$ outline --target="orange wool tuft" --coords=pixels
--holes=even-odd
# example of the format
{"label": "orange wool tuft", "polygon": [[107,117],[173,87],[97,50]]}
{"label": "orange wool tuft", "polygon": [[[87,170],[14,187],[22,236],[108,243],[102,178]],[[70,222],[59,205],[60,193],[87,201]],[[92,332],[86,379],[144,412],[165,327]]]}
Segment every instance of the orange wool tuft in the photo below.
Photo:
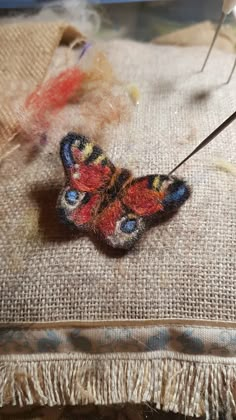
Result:
{"label": "orange wool tuft", "polygon": [[84,78],[84,73],[77,67],[64,70],[55,77],[51,78],[36,89],[27,97],[23,105],[18,108],[17,112],[18,116],[19,130],[23,135],[25,139],[34,140],[39,140],[41,145],[45,144],[48,138],[48,132],[54,122],[55,116],[63,109],[65,109],[69,101],[77,95],[81,88]]}
{"label": "orange wool tuft", "polygon": [[68,69],[62,72],[57,76],[48,80],[46,83],[36,89],[26,100],[25,105],[26,109],[34,109],[41,118],[44,118],[48,112],[54,112],[64,107],[67,103],[81,86],[82,82],[84,78],[84,74],[79,68],[75,67],[74,68]]}
{"label": "orange wool tuft", "polygon": [[68,131],[75,131],[100,140],[101,136],[101,132],[108,124],[116,124],[128,120],[130,112],[130,100],[122,83],[118,81],[114,73],[112,66],[104,53],[95,49],[91,48],[84,58],[83,57],[78,66],[71,67],[61,72],[55,77],[50,78],[33,91],[16,110],[18,117],[18,129],[22,136],[22,140],[29,140],[34,142],[39,150],[39,146],[44,146],[48,141],[56,143],[59,136]]}
{"label": "orange wool tuft", "polygon": [[92,57],[88,58],[90,62],[88,68],[87,68],[85,59],[85,63],[81,62],[81,67],[85,69],[85,75],[83,87],[84,91],[88,92],[90,90],[102,86],[103,84],[111,86],[111,85],[120,84],[114,74],[113,69],[105,54],[101,51],[96,51],[91,53]]}

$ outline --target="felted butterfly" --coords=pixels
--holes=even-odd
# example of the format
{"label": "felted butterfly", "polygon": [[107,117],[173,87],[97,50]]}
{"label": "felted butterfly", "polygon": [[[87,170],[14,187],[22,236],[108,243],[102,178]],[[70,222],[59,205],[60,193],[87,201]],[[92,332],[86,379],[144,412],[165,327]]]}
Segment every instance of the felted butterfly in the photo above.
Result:
{"label": "felted butterfly", "polygon": [[101,148],[89,141],[89,139],[79,134],[73,132],[68,134],[61,140],[60,153],[66,176],[66,184],[58,199],[58,208],[65,221],[71,223],[81,231],[93,231],[101,237],[111,246],[115,248],[130,249],[149,225],[157,220],[161,214],[165,215],[178,209],[188,198],[190,194],[190,189],[185,182],[173,176],[159,175],[149,175],[135,179],[129,170],[116,168],[103,152]]}

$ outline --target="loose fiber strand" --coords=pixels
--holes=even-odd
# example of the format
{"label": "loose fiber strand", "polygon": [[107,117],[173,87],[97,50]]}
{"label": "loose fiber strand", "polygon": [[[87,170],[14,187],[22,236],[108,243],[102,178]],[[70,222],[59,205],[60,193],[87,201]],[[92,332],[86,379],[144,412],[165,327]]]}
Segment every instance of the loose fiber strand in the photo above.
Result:
{"label": "loose fiber strand", "polygon": [[205,415],[208,420],[219,420],[221,411],[225,413],[228,420],[236,414],[235,373],[234,367],[221,365],[220,363],[209,363],[198,361],[182,361],[173,359],[153,360],[106,359],[98,360],[94,359],[86,360],[70,358],[56,360],[4,361],[0,362],[0,406],[9,405],[16,405],[25,406],[34,404],[51,406],[56,405],[97,403],[95,404],[113,404],[130,402],[137,403],[154,403],[156,407],[181,413],[187,416],[200,416]]}

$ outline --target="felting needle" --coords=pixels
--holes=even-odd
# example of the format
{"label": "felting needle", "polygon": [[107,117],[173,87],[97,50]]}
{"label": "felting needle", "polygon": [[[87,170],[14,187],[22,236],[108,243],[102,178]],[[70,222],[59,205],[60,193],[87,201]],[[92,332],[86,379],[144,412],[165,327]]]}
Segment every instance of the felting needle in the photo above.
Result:
{"label": "felting needle", "polygon": [[189,154],[186,158],[177,165],[174,169],[169,172],[168,176],[169,176],[174,172],[188,160],[195,154],[203,148],[209,143],[221,132],[230,124],[236,119],[236,111],[228,118],[218,127],[206,138]]}
{"label": "felting needle", "polygon": [[236,58],[232,69],[228,79],[226,83],[227,85],[229,83],[232,77],[236,67]]}
{"label": "felting needle", "polygon": [[203,71],[207,63],[208,59],[210,55],[214,45],[217,38],[222,25],[223,25],[224,22],[227,15],[229,15],[232,11],[236,4],[236,0],[223,0],[222,13],[218,24],[212,41],[208,52],[202,67],[201,72]]}

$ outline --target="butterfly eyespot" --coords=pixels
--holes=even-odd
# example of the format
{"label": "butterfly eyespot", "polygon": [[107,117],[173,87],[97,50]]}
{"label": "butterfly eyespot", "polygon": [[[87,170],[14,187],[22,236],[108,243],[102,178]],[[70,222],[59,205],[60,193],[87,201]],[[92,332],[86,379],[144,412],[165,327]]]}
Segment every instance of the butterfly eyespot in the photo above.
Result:
{"label": "butterfly eyespot", "polygon": [[145,221],[140,217],[138,217],[134,214],[127,214],[129,215],[124,215],[121,219],[117,221],[114,233],[106,237],[106,241],[111,245],[116,248],[129,249],[135,241],[136,241],[143,231],[145,227]]}
{"label": "butterfly eyespot", "polygon": [[79,198],[79,193],[75,190],[68,190],[67,192],[66,190],[65,197],[65,201],[70,205],[75,205],[77,202]]}
{"label": "butterfly eyespot", "polygon": [[126,219],[122,221],[120,225],[120,230],[125,233],[129,234],[134,232],[137,228],[138,227],[137,220],[135,219]]}

